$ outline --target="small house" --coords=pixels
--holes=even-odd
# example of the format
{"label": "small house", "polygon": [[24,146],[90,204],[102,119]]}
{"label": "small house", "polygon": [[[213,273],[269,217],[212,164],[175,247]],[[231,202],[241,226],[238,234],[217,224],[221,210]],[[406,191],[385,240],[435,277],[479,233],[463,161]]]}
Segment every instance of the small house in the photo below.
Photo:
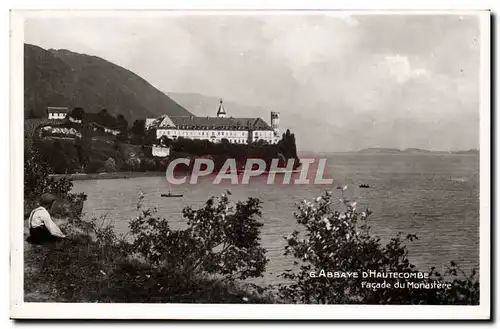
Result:
{"label": "small house", "polygon": [[47,107],[47,111],[48,119],[63,119],[65,118],[69,111],[68,107]]}

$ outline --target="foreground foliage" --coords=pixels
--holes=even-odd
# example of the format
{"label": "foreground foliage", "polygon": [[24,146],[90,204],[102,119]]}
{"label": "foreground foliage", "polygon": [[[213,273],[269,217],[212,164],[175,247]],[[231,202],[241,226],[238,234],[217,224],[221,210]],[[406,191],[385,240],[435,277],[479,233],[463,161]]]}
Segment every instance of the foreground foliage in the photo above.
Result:
{"label": "foreground foliage", "polygon": [[60,200],[67,203],[69,209],[66,214],[73,218],[81,216],[83,205],[87,197],[84,193],[71,193],[73,183],[71,179],[62,178],[56,179],[49,176],[52,169],[48,163],[43,158],[39,151],[35,149],[30,149],[25,152],[24,169],[24,194],[25,216],[35,207],[37,199],[44,193],[50,193],[58,196]]}
{"label": "foreground foliage", "polygon": [[183,230],[171,230],[167,220],[154,216],[155,211],[150,209],[143,210],[139,202],[138,209],[141,215],[130,222],[130,231],[134,241],[130,244],[131,252],[140,255],[150,265],[167,267],[175,270],[187,277],[199,272],[222,275],[227,280],[242,279],[261,276],[264,271],[267,260],[265,256],[265,251],[260,245],[260,228],[262,224],[256,220],[261,216],[260,201],[254,198],[250,198],[245,202],[230,203],[229,197],[225,194],[217,198],[210,198],[202,208],[196,210],[191,207],[186,207],[183,211],[183,215],[187,220],[188,228]]}
{"label": "foreground foliage", "polygon": [[60,228],[71,238],[50,246],[34,246],[35,250],[26,257],[28,264],[34,264],[37,270],[25,276],[25,290],[30,291],[47,287],[42,293],[51,296],[58,301],[85,302],[159,302],[234,303],[273,303],[273,297],[265,289],[256,285],[239,283],[234,280],[261,276],[266,266],[265,250],[260,247],[260,224],[256,219],[260,214],[260,201],[253,199],[232,204],[226,196],[209,199],[204,207],[195,210],[190,207],[183,209],[189,228],[182,230],[172,230],[165,219],[154,217],[155,210],[145,210],[138,204],[139,216],[130,222],[130,231],[128,235],[116,235],[113,226],[103,218],[93,220],[89,223],[81,221],[69,223]]}
{"label": "foreground foliage", "polygon": [[[285,255],[293,256],[300,271],[285,271],[281,276],[293,283],[280,286],[280,292],[282,297],[293,302],[302,303],[345,304],[351,303],[368,304],[453,304],[477,305],[479,301],[479,281],[475,270],[469,275],[464,274],[455,263],[451,262],[444,273],[439,273],[432,267],[428,272],[429,279],[401,278],[394,279],[388,278],[362,278],[361,273],[371,271],[382,273],[392,272],[417,274],[416,266],[410,263],[406,243],[418,238],[414,235],[408,235],[404,238],[399,234],[384,245],[379,238],[371,233],[367,221],[370,214],[369,210],[357,212],[356,203],[344,198],[343,192],[340,200],[345,210],[336,210],[334,204],[335,199],[330,191],[311,201],[306,200],[300,204],[295,215],[297,222],[303,228],[303,232],[295,231],[286,237]],[[450,289],[410,289],[410,282],[421,283],[444,282],[451,277],[454,281],[448,281],[451,285]],[[398,281],[403,288],[368,288],[361,282],[380,283],[385,281],[393,286]],[[334,278],[319,274],[326,271],[344,273],[359,273],[359,278],[352,277]]]}

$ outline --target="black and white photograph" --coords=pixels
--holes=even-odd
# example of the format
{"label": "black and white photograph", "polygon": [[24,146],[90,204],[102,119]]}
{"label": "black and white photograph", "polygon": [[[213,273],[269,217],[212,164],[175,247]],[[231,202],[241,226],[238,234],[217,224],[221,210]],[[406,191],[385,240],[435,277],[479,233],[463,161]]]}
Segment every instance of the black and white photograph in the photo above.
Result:
{"label": "black and white photograph", "polygon": [[[11,222],[12,287],[11,310],[13,317],[90,318],[337,318],[342,319],[405,318],[489,319],[490,313],[490,11],[376,11],[294,10],[243,11],[231,10],[39,11],[11,11],[11,147],[18,162]],[[138,303],[151,307],[152,312],[139,314]],[[365,312],[355,311],[354,306],[367,307]],[[413,306],[399,311],[393,306]]]}

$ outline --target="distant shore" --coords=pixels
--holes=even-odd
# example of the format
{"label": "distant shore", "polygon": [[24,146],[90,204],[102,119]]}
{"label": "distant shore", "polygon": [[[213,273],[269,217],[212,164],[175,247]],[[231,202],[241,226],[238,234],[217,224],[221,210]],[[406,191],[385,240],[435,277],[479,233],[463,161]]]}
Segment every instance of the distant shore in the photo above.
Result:
{"label": "distant shore", "polygon": [[418,155],[427,154],[434,155],[432,154],[441,155],[478,155],[480,151],[477,149],[462,150],[448,151],[435,151],[423,149],[415,148],[400,149],[394,148],[366,148],[358,151],[355,153],[366,154],[414,154]]}
{"label": "distant shore", "polygon": [[89,173],[67,174],[53,174],[48,177],[60,178],[62,177],[66,178],[70,178],[75,181],[78,180],[89,180],[112,179],[122,179],[140,177],[154,177],[165,176],[165,171],[148,171],[146,172],[117,172]]}

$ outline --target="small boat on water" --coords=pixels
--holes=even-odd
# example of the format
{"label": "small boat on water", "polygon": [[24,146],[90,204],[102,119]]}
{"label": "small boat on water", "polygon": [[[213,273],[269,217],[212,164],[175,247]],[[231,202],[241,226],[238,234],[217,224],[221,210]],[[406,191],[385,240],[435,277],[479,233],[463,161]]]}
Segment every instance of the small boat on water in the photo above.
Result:
{"label": "small boat on water", "polygon": [[291,173],[298,173],[302,171],[298,169],[294,170],[279,170],[279,169],[277,170],[267,171],[263,172],[268,174],[273,173],[282,174]]}
{"label": "small boat on water", "polygon": [[175,193],[168,192],[168,193],[161,194],[161,197],[183,197],[183,194]]}
{"label": "small boat on water", "polygon": [[370,186],[366,184],[362,184],[358,186],[361,188],[370,188]]}

